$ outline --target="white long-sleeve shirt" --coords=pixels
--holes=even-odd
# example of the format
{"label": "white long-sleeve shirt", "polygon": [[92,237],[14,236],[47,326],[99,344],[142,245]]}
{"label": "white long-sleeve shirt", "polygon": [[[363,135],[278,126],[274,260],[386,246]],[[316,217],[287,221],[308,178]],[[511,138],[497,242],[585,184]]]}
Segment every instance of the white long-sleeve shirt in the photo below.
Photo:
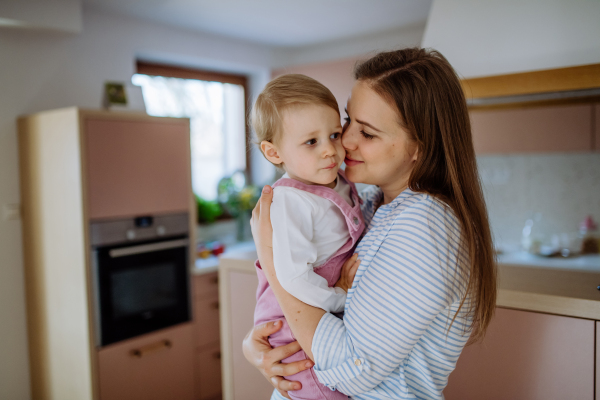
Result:
{"label": "white long-sleeve shirt", "polygon": [[[323,309],[328,312],[338,312],[343,311],[346,299],[346,293],[342,288],[329,287],[326,279],[315,273],[314,268],[320,266],[333,255],[347,242],[350,236],[345,218],[337,206],[330,201],[315,194],[298,189],[284,186],[279,186],[274,188],[270,212],[273,229],[273,247],[274,265],[278,280],[283,288],[295,297],[309,305]],[[339,178],[334,190],[352,206],[350,186]],[[287,173],[283,178],[288,178]]]}

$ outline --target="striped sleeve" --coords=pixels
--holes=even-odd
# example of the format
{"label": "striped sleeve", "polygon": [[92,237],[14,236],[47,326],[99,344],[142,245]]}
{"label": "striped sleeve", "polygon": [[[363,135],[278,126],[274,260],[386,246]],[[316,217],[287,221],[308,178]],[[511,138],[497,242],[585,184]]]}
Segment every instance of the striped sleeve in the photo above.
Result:
{"label": "striped sleeve", "polygon": [[[312,349],[316,363],[314,370],[322,383],[347,395],[356,396],[369,392],[376,388],[395,399],[400,394],[410,398],[440,398],[446,379],[439,379],[440,384],[436,384],[436,372],[426,362],[421,365],[417,384],[408,389],[407,380],[412,379],[404,373],[410,368],[409,358],[422,353],[429,334],[444,336],[444,330],[436,328],[441,315],[447,313],[465,290],[462,278],[457,268],[464,260],[459,259],[458,225],[455,219],[449,217],[443,206],[429,198],[410,205],[401,212],[390,211],[387,220],[377,223],[385,228],[372,240],[373,244],[360,257],[365,265],[360,267],[346,309],[344,321],[326,313],[319,323],[313,341]],[[459,355],[465,342],[462,337],[455,342]],[[389,385],[390,381],[403,381],[397,386]],[[446,377],[454,366],[448,371],[438,372]],[[452,336],[447,350],[452,351]],[[382,385],[385,380],[389,386]]]}

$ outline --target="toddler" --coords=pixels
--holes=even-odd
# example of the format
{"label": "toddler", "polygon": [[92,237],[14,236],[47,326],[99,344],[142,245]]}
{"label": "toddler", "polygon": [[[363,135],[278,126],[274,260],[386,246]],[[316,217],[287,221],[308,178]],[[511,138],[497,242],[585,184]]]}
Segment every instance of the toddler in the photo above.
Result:
{"label": "toddler", "polygon": [[[278,279],[284,289],[303,302],[331,313],[343,312],[348,288],[337,286],[343,264],[352,254],[364,227],[359,200],[354,184],[348,181],[340,167],[345,157],[345,151],[341,143],[342,130],[337,100],[327,88],[315,80],[304,75],[290,74],[273,79],[258,97],[252,112],[252,125],[257,135],[261,151],[267,160],[285,170],[284,176],[273,185],[273,200],[270,210],[273,233],[273,247],[274,265]],[[256,266],[259,280],[254,324],[283,319],[283,327],[268,339],[274,348],[296,340],[284,318],[283,313],[257,260]],[[292,399],[347,399],[346,395],[328,388],[319,382],[313,370],[309,369],[286,378],[302,382],[302,390],[288,392]],[[301,351],[282,362],[290,362],[306,359],[305,353]]]}

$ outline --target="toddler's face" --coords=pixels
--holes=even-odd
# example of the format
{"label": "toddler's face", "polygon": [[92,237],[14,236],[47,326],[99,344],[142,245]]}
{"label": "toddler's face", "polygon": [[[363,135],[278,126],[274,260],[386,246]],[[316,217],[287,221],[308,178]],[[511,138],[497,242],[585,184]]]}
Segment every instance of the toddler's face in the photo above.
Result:
{"label": "toddler's face", "polygon": [[330,187],[334,186],[338,171],[345,158],[345,151],[341,143],[342,129],[338,113],[330,107],[319,105],[305,105],[287,109],[283,115],[283,131],[277,147],[278,154],[288,175],[292,178],[308,184],[326,185]]}

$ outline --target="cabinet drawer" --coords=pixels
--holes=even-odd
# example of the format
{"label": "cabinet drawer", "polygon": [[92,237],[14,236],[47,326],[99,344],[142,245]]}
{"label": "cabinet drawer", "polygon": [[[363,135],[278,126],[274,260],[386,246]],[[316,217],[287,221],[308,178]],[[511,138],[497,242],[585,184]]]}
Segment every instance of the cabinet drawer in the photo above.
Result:
{"label": "cabinet drawer", "polygon": [[196,370],[195,384],[196,386],[196,400],[209,400],[220,398],[222,390],[221,387],[221,355],[219,346],[215,345],[207,348],[201,351],[196,351]]}
{"label": "cabinet drawer", "polygon": [[218,272],[207,274],[194,276],[193,281],[193,299],[218,298]]}
{"label": "cabinet drawer", "polygon": [[100,400],[162,400],[166,399],[191,400],[194,395],[194,356],[192,334],[192,324],[187,323],[105,347],[98,352],[98,360],[100,395]]}
{"label": "cabinet drawer", "polygon": [[194,306],[195,346],[200,347],[218,342],[220,333],[219,324],[219,303],[216,296],[214,297],[194,301]]}

